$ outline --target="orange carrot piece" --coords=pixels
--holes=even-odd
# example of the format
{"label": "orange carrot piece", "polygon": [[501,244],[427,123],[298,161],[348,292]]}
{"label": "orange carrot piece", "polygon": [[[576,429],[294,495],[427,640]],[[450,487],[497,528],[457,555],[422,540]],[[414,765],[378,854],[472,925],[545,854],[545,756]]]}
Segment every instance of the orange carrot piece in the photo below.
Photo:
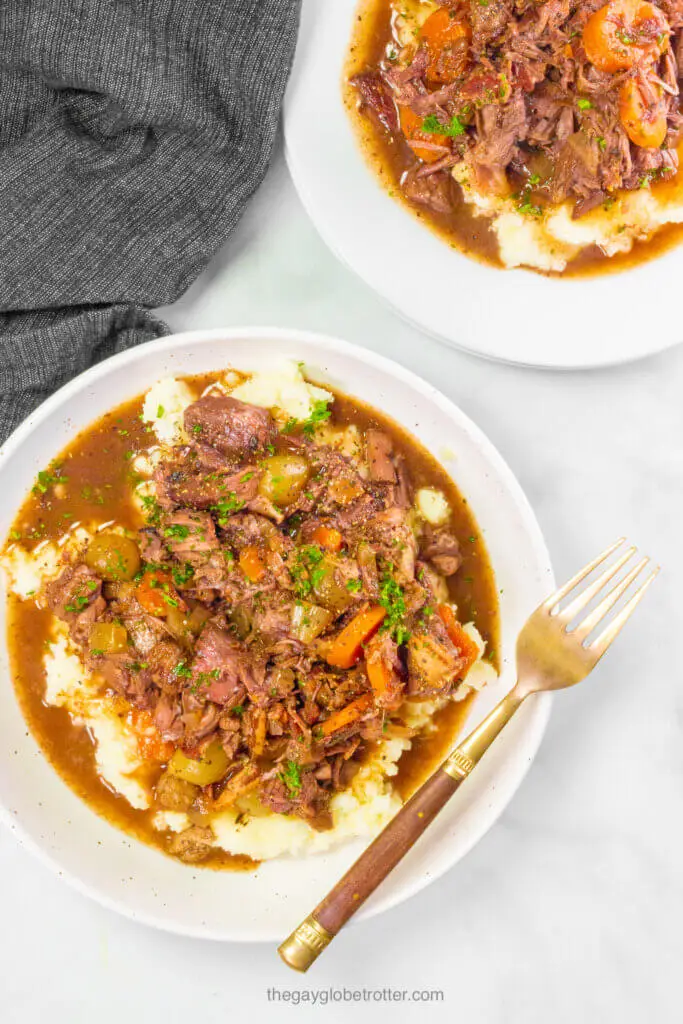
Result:
{"label": "orange carrot piece", "polygon": [[377,643],[377,637],[367,645],[365,653],[365,665],[369,681],[376,696],[382,696],[387,693],[392,681],[392,674],[391,670],[382,659],[381,650]]}
{"label": "orange carrot piece", "polygon": [[312,537],[312,542],[329,551],[337,552],[341,549],[343,542],[343,535],[335,528],[321,524],[314,531]]}
{"label": "orange carrot piece", "polygon": [[320,730],[323,737],[328,736],[354,723],[365,711],[369,709],[372,703],[372,699],[369,694],[365,694],[334,713],[320,725]]}
{"label": "orange carrot piece", "polygon": [[468,51],[472,33],[469,23],[463,18],[452,17],[455,12],[445,7],[441,7],[428,17],[419,32],[419,37],[422,42],[427,44],[430,59],[425,76],[431,85],[442,85],[461,77],[469,63]]}
{"label": "orange carrot piece", "polygon": [[450,640],[458,650],[461,657],[466,659],[466,665],[461,671],[461,675],[465,674],[477,660],[479,656],[479,648],[456,618],[450,606],[443,604],[436,606],[436,612],[444,625]]}
{"label": "orange carrot piece", "polygon": [[444,152],[420,146],[419,142],[426,142],[433,145],[447,146],[449,142],[448,136],[436,133],[427,133],[422,130],[424,118],[414,113],[411,108],[404,106],[399,109],[401,130],[416,157],[426,163],[430,163],[442,158]]}
{"label": "orange carrot piece", "polygon": [[247,546],[239,553],[239,565],[244,573],[250,581],[256,583],[261,579],[266,570],[264,563],[256,546]]}
{"label": "orange carrot piece", "polygon": [[341,631],[332,642],[328,650],[326,657],[327,662],[332,666],[343,669],[350,669],[361,657],[363,644],[376,632],[386,615],[386,610],[378,605],[370,605],[360,610]]}
{"label": "orange carrot piece", "polygon": [[136,598],[146,612],[157,617],[165,617],[168,613],[170,608],[178,608],[183,611],[187,610],[187,606],[173,585],[171,575],[163,570],[146,570],[136,588]]}

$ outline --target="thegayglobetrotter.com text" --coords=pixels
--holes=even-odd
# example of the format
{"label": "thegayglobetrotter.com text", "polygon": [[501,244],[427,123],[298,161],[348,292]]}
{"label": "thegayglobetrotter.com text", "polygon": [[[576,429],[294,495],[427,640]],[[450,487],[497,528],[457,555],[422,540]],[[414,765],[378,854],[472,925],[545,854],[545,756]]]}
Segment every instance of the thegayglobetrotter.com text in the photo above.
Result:
{"label": "thegayglobetrotter.com text", "polygon": [[334,987],[315,989],[289,989],[270,986],[266,991],[268,1002],[298,1005],[303,1004],[324,1006],[334,1003],[389,1003],[400,1002],[405,1003],[414,1002],[427,1003],[444,1002],[444,990],[438,989],[356,988]]}

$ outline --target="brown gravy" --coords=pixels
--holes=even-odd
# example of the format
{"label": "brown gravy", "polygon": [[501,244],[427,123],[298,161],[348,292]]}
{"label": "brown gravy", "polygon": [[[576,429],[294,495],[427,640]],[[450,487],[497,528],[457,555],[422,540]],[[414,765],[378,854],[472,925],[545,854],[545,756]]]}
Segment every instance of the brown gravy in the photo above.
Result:
{"label": "brown gravy", "polygon": [[[130,499],[131,488],[137,481],[130,467],[134,454],[155,441],[141,421],[142,396],[114,409],[76,437],[55,462],[67,482],[43,494],[30,493],[11,527],[10,539],[19,539],[29,548],[44,540],[58,539],[77,521],[116,522],[134,531],[144,523]],[[51,614],[31,601],[10,596],[8,611],[8,642],[15,690],[25,718],[46,757],[68,785],[98,813],[137,838],[165,852],[166,835],[152,828],[150,810],[137,810],[102,781],[96,770],[92,741],[85,727],[75,726],[66,710],[44,703],[45,679],[43,656],[50,631]],[[464,621],[474,620],[487,642],[490,660],[497,666],[498,628],[498,603],[495,582],[486,551],[471,510],[444,469],[413,437],[380,413],[344,395],[335,392],[333,423],[356,423],[361,430],[375,424],[392,435],[408,463],[414,484],[435,486],[445,493],[453,509],[452,526],[462,545],[463,566],[451,583],[451,597],[458,604]],[[470,706],[470,699],[449,705],[438,714],[437,731],[415,741],[412,749],[402,756],[395,784],[404,798],[417,788],[448,750],[461,728]],[[247,870],[258,866],[250,858],[217,851],[199,866]],[[186,378],[198,395],[218,375]]]}
{"label": "brown gravy", "polygon": [[[394,138],[377,128],[371,119],[358,112],[358,92],[348,82],[353,75],[376,65],[386,57],[387,49],[396,45],[392,30],[390,5],[388,0],[363,0],[357,13],[342,82],[343,100],[366,159],[390,196],[397,200],[452,248],[482,263],[504,269],[498,254],[497,240],[486,219],[474,216],[459,189],[455,190],[455,206],[449,213],[440,213],[412,204],[403,196],[400,179],[414,162],[413,153],[401,137]],[[650,260],[657,258],[683,242],[683,224],[671,224],[663,227],[649,240],[635,242],[630,252],[607,257],[597,246],[589,246],[577,255],[562,273],[550,272],[521,268],[516,269],[552,277],[581,277],[622,272]],[[657,194],[676,196],[680,200],[683,189],[683,169],[667,181],[655,182],[649,187]]]}

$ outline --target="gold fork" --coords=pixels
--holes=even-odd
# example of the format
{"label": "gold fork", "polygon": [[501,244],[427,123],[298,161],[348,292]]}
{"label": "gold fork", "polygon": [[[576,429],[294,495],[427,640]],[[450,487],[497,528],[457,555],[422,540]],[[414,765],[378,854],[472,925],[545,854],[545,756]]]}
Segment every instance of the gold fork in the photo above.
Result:
{"label": "gold fork", "polygon": [[325,898],[280,946],[278,952],[289,967],[305,972],[346,923],[412,847],[484,754],[527,697],[534,693],[565,688],[580,682],[599,661],[635,609],[659,571],[658,566],[644,579],[622,607],[596,637],[589,639],[622,596],[630,589],[650,559],[642,558],[580,621],[579,616],[636,553],[636,547],[629,547],[594,580],[582,589],[561,609],[560,604],[577,586],[621,547],[626,538],[620,538],[537,608],[526,622],[518,638],[516,650],[517,681],[514,687],[467,738],[449,755],[437,771],[422,785]]}

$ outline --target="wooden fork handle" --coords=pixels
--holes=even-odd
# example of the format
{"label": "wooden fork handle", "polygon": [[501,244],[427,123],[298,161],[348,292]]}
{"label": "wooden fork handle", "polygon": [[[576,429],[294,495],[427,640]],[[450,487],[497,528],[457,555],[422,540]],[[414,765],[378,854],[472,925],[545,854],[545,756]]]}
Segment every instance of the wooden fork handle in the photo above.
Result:
{"label": "wooden fork handle", "polygon": [[277,950],[287,964],[297,970],[305,971],[358,909],[402,859],[431,823],[456,790],[467,772],[450,774],[442,766],[416,792],[317,907]]}
{"label": "wooden fork handle", "polygon": [[325,898],[278,949],[280,956],[290,967],[303,972],[307,970],[338,932],[402,859],[434,819],[518,709],[527,695],[525,691],[513,688],[486,717],[446,759],[442,765],[401,809]]}

